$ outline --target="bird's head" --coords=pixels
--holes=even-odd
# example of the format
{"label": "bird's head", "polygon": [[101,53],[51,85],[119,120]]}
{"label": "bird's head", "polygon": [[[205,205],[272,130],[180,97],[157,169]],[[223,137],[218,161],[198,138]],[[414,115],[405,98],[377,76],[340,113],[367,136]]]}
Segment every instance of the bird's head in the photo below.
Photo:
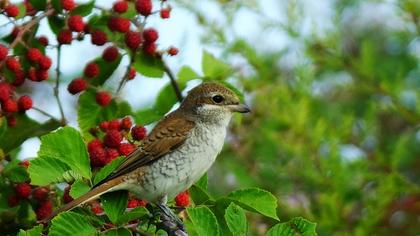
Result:
{"label": "bird's head", "polygon": [[181,105],[180,108],[204,120],[211,121],[215,121],[226,118],[230,119],[230,118],[234,112],[244,113],[251,112],[247,105],[241,103],[238,95],[228,88],[220,84],[216,83],[208,83],[203,83],[190,90]]}

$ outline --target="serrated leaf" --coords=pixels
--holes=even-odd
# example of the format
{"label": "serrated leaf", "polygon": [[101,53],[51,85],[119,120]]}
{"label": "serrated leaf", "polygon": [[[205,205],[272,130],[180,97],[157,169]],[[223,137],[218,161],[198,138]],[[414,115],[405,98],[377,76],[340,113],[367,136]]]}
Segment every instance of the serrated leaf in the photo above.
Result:
{"label": "serrated leaf", "polygon": [[120,228],[116,229],[112,229],[108,231],[101,233],[101,235],[106,236],[132,236],[131,232],[128,229],[124,228]]}
{"label": "serrated leaf", "polygon": [[233,235],[237,236],[242,235],[246,235],[247,231],[247,224],[246,215],[243,209],[239,206],[233,203],[231,203],[226,210],[225,213],[224,217],[229,229]]}
{"label": "serrated leaf", "polygon": [[86,146],[79,132],[75,129],[71,127],[64,127],[52,133],[45,135],[41,137],[41,145],[38,154],[41,158],[44,157],[52,157],[61,161],[67,164],[70,168],[84,177],[90,179],[92,174],[90,167],[90,161],[88,155]]}
{"label": "serrated leaf", "polygon": [[72,15],[77,15],[86,16],[90,14],[91,13],[94,6],[95,1],[91,1],[85,4],[80,4],[69,13]]}
{"label": "serrated leaf", "polygon": [[67,235],[78,236],[97,235],[97,230],[90,224],[89,224],[84,215],[79,214],[72,212],[64,212],[55,217],[52,221],[51,226],[49,230],[49,236],[60,236]]}
{"label": "serrated leaf", "polygon": [[208,207],[204,206],[198,206],[200,207],[191,208],[187,208],[187,213],[191,222],[195,232],[200,236],[216,236],[220,235],[220,231],[218,223],[215,216],[211,210]]}
{"label": "serrated leaf", "polygon": [[51,29],[55,35],[59,35],[57,34],[64,28],[65,24],[64,19],[61,18],[55,15],[53,15],[48,17],[48,23]]}
{"label": "serrated leaf", "polygon": [[40,10],[44,10],[46,6],[47,1],[45,0],[29,0],[29,2],[35,9]]}
{"label": "serrated leaf", "polygon": [[80,180],[76,181],[71,185],[70,193],[69,193],[71,197],[75,199],[81,196],[89,191],[90,189],[89,185],[84,182]]}
{"label": "serrated leaf", "polygon": [[93,79],[89,82],[93,85],[103,85],[111,76],[115,71],[119,65],[121,61],[122,57],[120,54],[114,61],[110,62],[106,61],[101,57],[99,57],[93,60],[99,67],[99,74]]}
{"label": "serrated leaf", "polygon": [[137,219],[144,216],[145,215],[149,214],[149,211],[144,207],[136,207],[130,211],[126,212],[121,216],[118,218],[118,222],[116,223],[122,224],[128,222],[129,222],[132,220]]}
{"label": "serrated leaf", "polygon": [[315,236],[317,235],[316,230],[316,223],[313,223],[301,217],[296,217],[289,221],[284,223],[280,223],[276,225],[269,230],[266,235],[269,236]]}
{"label": "serrated leaf", "polygon": [[148,108],[146,109],[140,110],[135,113],[134,116],[135,122],[138,124],[147,125],[157,121],[164,115],[159,113],[154,109],[152,108]]}
{"label": "serrated leaf", "polygon": [[135,60],[133,66],[136,70],[136,71],[145,76],[153,78],[162,78],[164,74],[164,65],[161,59],[153,56],[148,55],[142,52],[141,52],[137,54],[136,53]]}
{"label": "serrated leaf", "polygon": [[225,63],[220,60],[216,59],[213,55],[206,51],[203,51],[202,63],[202,67],[204,75],[209,78],[218,80],[222,80],[226,78],[231,75],[233,71],[229,65]]}
{"label": "serrated leaf", "polygon": [[212,199],[208,192],[199,186],[198,185],[194,185],[190,187],[189,192],[192,199],[195,204],[198,205],[204,204],[206,202]]}
{"label": "serrated leaf", "polygon": [[274,219],[279,220],[276,212],[277,204],[277,199],[269,192],[261,189],[255,188],[249,188],[237,190],[228,194],[227,199],[235,201],[235,203],[248,210],[253,211]]}
{"label": "serrated leaf", "polygon": [[94,178],[93,185],[95,185],[105,178],[110,174],[123,162],[125,158],[123,157],[119,157],[115,159],[110,163],[106,165],[97,172]]}
{"label": "serrated leaf", "polygon": [[31,181],[31,184],[36,185],[47,185],[51,183],[55,183],[60,182],[64,179],[63,174],[71,170],[69,166],[65,163],[55,158],[46,156],[47,157],[37,158],[31,160],[28,169]]}
{"label": "serrated leaf", "polygon": [[26,230],[26,231],[21,229],[17,235],[18,236],[42,236],[42,232],[43,226],[42,224],[36,226],[31,229]]}
{"label": "serrated leaf", "polygon": [[60,127],[60,123],[54,120],[50,120],[42,124],[40,124],[23,114],[20,114],[15,116],[17,120],[17,125],[13,127],[8,127],[6,131],[3,134],[0,139],[0,148],[4,150],[5,153],[7,153],[21,145],[25,141],[29,138],[39,136],[50,132]]}
{"label": "serrated leaf", "polygon": [[101,202],[104,210],[111,222],[116,223],[117,223],[118,219],[124,212],[127,206],[128,196],[128,195],[127,191],[115,191],[117,192],[113,192],[107,193],[101,196]]}

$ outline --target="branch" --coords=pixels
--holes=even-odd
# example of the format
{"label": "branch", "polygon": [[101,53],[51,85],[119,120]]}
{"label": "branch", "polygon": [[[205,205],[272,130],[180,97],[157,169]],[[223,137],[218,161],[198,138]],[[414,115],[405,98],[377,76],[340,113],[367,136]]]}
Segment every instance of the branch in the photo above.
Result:
{"label": "branch", "polygon": [[60,121],[54,117],[54,116],[49,113],[48,113],[45,111],[41,109],[36,107],[32,107],[33,110],[37,111],[45,116],[50,118],[54,120],[55,121],[59,122],[60,124]]}
{"label": "branch", "polygon": [[173,88],[179,102],[182,102],[183,98],[181,91],[175,77],[173,73],[164,61],[163,60],[164,69],[166,74],[169,76],[171,84]]}
{"label": "branch", "polygon": [[54,97],[55,97],[60,111],[61,117],[61,123],[65,125],[66,123],[66,121],[63,109],[62,104],[60,100],[59,93],[60,75],[61,54],[61,45],[58,45],[57,52],[57,58],[56,77],[56,81],[54,89]]}
{"label": "branch", "polygon": [[123,86],[128,79],[130,70],[133,62],[134,62],[134,56],[130,57],[130,62],[127,66],[127,69],[125,74],[121,80],[118,87],[116,91],[116,95],[120,95],[119,94]]}

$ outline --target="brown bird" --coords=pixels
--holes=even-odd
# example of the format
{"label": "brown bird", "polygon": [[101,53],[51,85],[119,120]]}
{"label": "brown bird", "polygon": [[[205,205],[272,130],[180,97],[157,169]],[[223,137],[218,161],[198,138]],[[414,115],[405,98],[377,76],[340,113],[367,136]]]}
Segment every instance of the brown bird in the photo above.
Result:
{"label": "brown bird", "polygon": [[143,143],[131,154],[125,160],[114,172],[95,186],[89,192],[67,204],[47,218],[50,219],[61,212],[69,210],[96,198],[105,193],[118,190],[128,190],[139,197],[157,205],[166,214],[173,218],[173,214],[166,206],[167,199],[171,199],[181,192],[187,189],[201,177],[211,166],[222,149],[228,124],[234,112],[246,113],[250,111],[246,105],[240,103],[238,96],[228,88],[216,83],[203,83],[191,90],[178,108],[160,120]]}

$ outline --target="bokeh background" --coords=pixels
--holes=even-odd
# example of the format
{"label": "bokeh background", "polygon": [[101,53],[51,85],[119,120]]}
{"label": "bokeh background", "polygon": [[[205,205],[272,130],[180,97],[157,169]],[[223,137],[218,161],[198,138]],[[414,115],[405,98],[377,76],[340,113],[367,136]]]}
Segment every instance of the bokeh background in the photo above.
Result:
{"label": "bokeh background", "polygon": [[[170,2],[173,7],[170,20],[151,22],[151,26],[159,28],[160,36],[159,43],[162,48],[174,45],[180,49],[180,55],[166,60],[174,72],[186,64],[197,71],[201,71],[201,57],[203,48],[232,65],[236,72],[229,80],[245,92],[247,101],[252,107],[253,113],[245,117],[235,117],[225,148],[209,174],[211,192],[221,195],[240,187],[256,186],[267,189],[277,196],[280,205],[278,212],[281,220],[285,221],[296,216],[302,216],[317,223],[318,235],[420,235],[420,67],[420,2],[416,0],[325,0],[321,1],[305,0],[203,0],[199,1],[179,0]],[[85,64],[102,52],[103,48],[94,46],[87,40],[63,47],[63,74],[68,81],[81,74]],[[155,79],[139,76],[125,88],[122,95],[136,110],[151,106],[159,90],[168,82],[167,78]],[[59,117],[58,109],[45,98],[45,92],[52,92],[52,85],[38,85],[34,103]],[[72,126],[77,126],[75,107],[77,98],[67,94],[63,85],[61,94],[65,101],[65,112]],[[271,223],[262,218],[251,215],[251,235],[261,235]],[[39,145],[38,139],[31,139],[25,143],[20,155],[25,158],[36,155]],[[122,66],[106,86],[115,87],[124,70]],[[30,111],[28,115],[39,120],[47,119],[35,111]],[[0,34],[8,34],[13,26],[1,26]],[[54,38],[45,26],[38,33]],[[100,6],[109,7],[113,1],[97,1]],[[47,54],[56,55],[52,48]],[[33,89],[28,82],[26,89]],[[0,17],[0,26],[5,23]]]}

